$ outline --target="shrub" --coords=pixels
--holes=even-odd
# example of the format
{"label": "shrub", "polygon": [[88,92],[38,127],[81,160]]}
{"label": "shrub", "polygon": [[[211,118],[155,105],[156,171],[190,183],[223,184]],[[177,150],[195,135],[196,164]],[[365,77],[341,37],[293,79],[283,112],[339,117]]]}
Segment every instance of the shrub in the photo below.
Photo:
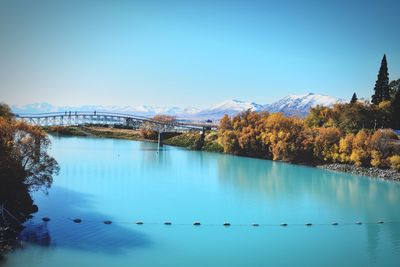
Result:
{"label": "shrub", "polygon": [[394,155],[395,156],[391,156],[389,159],[390,164],[391,168],[395,169],[396,170],[400,171],[400,155]]}

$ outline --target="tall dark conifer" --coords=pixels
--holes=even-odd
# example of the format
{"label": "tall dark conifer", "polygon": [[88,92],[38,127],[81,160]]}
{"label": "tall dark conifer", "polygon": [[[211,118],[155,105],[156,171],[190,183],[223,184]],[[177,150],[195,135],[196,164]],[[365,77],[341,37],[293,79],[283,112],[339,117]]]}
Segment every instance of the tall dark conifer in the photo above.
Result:
{"label": "tall dark conifer", "polygon": [[384,55],[382,60],[381,62],[381,66],[378,75],[374,90],[375,92],[372,98],[371,102],[376,105],[385,100],[390,100],[389,85],[389,77],[387,64],[386,55]]}
{"label": "tall dark conifer", "polygon": [[353,95],[350,102],[351,104],[356,103],[358,99],[356,93],[353,93]]}

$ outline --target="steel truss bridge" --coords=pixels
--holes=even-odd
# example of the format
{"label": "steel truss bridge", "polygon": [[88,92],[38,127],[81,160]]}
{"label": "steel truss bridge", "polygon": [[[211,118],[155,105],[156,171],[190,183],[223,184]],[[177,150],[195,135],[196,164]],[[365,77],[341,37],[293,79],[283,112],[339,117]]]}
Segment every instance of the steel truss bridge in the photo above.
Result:
{"label": "steel truss bridge", "polygon": [[177,122],[170,122],[155,120],[151,118],[129,114],[106,112],[100,112],[94,111],[90,112],[84,111],[70,111],[68,112],[58,112],[34,114],[14,114],[17,119],[38,126],[67,126],[90,125],[99,125],[122,126],[133,129],[147,128],[159,132],[174,132],[203,131],[212,129],[216,129],[216,126],[208,123],[190,123],[175,121]]}

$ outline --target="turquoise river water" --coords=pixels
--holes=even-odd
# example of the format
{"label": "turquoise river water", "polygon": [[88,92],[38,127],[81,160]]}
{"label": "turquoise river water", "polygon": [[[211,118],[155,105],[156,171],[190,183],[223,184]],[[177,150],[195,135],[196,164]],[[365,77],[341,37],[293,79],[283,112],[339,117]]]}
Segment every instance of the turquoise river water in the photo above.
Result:
{"label": "turquoise river water", "polygon": [[[59,162],[61,170],[47,194],[40,192],[34,193],[34,198],[40,210],[28,224],[23,233],[24,247],[8,256],[5,267],[82,266],[116,267],[149,266],[171,267],[184,266],[326,266],[400,266],[400,187],[399,183],[277,162],[212,153],[199,152],[166,146],[158,153],[156,144],[123,140],[70,137],[52,137],[52,147],[50,152]],[[40,219],[46,215],[52,221],[45,223]],[[82,221],[79,225],[70,220],[81,217]],[[112,220],[112,225],[103,224],[104,220]],[[201,226],[192,226],[193,221],[201,222]],[[231,227],[221,226],[225,222],[231,222]],[[136,225],[135,221],[143,221],[144,225]],[[163,225],[164,221],[170,221],[172,225]],[[334,221],[338,222],[338,226],[330,225]],[[286,227],[278,226],[282,223],[288,223]],[[386,223],[377,224],[380,219]],[[257,228],[253,223],[261,224]]]}

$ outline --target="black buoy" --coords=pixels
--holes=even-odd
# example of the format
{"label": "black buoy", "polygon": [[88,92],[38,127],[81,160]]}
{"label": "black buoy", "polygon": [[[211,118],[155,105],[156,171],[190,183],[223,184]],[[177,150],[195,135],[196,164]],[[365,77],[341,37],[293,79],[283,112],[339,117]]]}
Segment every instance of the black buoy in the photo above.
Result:
{"label": "black buoy", "polygon": [[283,224],[279,224],[284,227],[288,226],[288,224],[286,223],[281,223]]}
{"label": "black buoy", "polygon": [[72,221],[76,223],[80,223],[83,221],[81,219],[77,218]]}
{"label": "black buoy", "polygon": [[112,221],[108,220],[104,221],[104,224],[108,224],[106,225],[112,224]]}
{"label": "black buoy", "polygon": [[228,226],[232,225],[228,222],[226,222],[222,224],[224,225],[222,226]]}
{"label": "black buoy", "polygon": [[361,225],[363,223],[361,221],[357,221],[356,223],[357,225]]}
{"label": "black buoy", "polygon": [[260,225],[257,223],[253,223],[252,226],[257,227]]}
{"label": "black buoy", "polygon": [[383,224],[385,222],[383,221],[378,221],[378,224]]}
{"label": "black buoy", "polygon": [[312,223],[307,223],[304,225],[308,226],[312,226]]}
{"label": "black buoy", "polygon": [[337,226],[339,224],[336,222],[332,222],[333,227],[334,226]]}
{"label": "black buoy", "polygon": [[169,221],[167,221],[163,223],[165,224],[163,225],[169,225],[173,224]]}
{"label": "black buoy", "polygon": [[45,222],[49,222],[50,220],[51,219],[47,217],[43,217],[42,220]]}
{"label": "black buoy", "polygon": [[136,224],[138,225],[142,225],[144,223],[141,221],[137,221]]}
{"label": "black buoy", "polygon": [[193,225],[196,226],[200,226],[202,224],[199,222],[194,222]]}

